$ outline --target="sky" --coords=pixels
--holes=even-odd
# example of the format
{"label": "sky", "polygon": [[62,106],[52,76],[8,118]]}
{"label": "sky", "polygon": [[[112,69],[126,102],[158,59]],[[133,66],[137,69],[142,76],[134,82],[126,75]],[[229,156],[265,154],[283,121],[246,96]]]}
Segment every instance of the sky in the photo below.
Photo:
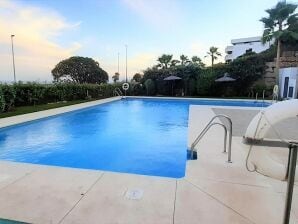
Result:
{"label": "sky", "polygon": [[195,55],[201,57],[206,64],[210,64],[210,58],[206,57],[206,53],[211,46],[218,47],[223,56],[217,61],[223,61],[225,47],[230,44],[231,39],[258,36],[262,35],[263,26],[259,19],[267,15],[265,10],[274,6],[279,0],[127,0],[0,0],[0,82],[13,82],[13,73],[11,43],[11,34],[16,35],[13,39],[14,44],[16,73],[17,80],[27,81],[48,82],[52,81],[51,71],[57,63],[72,56],[79,56],[90,57],[98,61],[101,67],[108,72],[110,78],[118,69],[118,52],[119,54],[119,63],[120,81],[125,78],[125,44],[128,48],[128,75],[130,79],[137,72],[142,73],[146,68],[157,64],[157,58],[163,54],[173,54],[174,58],[179,59],[179,55],[184,54],[190,57]]}

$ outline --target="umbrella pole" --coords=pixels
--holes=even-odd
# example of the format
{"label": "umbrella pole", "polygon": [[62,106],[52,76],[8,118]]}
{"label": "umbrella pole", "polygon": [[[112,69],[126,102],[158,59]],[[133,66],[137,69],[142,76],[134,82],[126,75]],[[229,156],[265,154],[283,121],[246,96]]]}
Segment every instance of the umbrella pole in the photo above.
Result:
{"label": "umbrella pole", "polygon": [[172,83],[172,97],[173,95],[173,81]]}

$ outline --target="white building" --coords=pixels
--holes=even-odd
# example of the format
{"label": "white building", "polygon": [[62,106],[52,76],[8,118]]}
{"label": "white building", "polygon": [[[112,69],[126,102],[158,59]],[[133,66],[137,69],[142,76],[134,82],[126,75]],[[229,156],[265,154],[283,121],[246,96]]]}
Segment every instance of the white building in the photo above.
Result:
{"label": "white building", "polygon": [[226,62],[230,62],[240,56],[246,53],[251,52],[259,53],[269,48],[270,44],[270,43],[263,44],[261,40],[261,37],[252,37],[248,38],[244,38],[236,39],[231,40],[231,42],[232,46],[227,46],[225,50],[225,52],[227,55],[225,56],[225,60]]}

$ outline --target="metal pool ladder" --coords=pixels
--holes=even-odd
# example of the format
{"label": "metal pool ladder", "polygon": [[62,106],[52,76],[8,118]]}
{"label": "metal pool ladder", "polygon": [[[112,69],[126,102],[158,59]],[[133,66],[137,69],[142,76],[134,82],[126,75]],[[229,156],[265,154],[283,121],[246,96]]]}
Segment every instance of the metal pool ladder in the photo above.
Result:
{"label": "metal pool ladder", "polygon": [[224,136],[224,151],[226,154],[227,135],[227,130],[228,130],[226,125],[221,123],[215,122],[213,122],[215,119],[220,117],[224,118],[228,121],[229,125],[229,133],[228,152],[228,160],[227,162],[231,163],[231,154],[232,136],[232,122],[231,118],[223,114],[219,114],[219,115],[214,116],[201,132],[194,141],[191,145],[191,159],[195,158],[194,157],[194,151],[196,151],[195,148],[196,146],[199,142],[204,136],[212,126],[217,125],[221,125],[219,126],[223,127],[225,133]]}
{"label": "metal pool ladder", "polygon": [[123,94],[121,90],[120,91],[120,87],[119,89],[118,87],[114,89],[113,92],[114,97],[115,96],[119,96],[123,97]]}

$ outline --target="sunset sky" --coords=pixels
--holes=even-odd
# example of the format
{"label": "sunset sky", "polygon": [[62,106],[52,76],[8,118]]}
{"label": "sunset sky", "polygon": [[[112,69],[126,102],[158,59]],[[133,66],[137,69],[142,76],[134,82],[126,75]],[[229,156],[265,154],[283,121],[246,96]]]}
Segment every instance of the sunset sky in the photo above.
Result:
{"label": "sunset sky", "polygon": [[0,0],[0,81],[12,82],[13,76],[10,34],[15,34],[14,40],[17,80],[43,82],[52,80],[51,70],[59,61],[75,55],[93,58],[99,62],[101,67],[109,73],[110,77],[117,71],[117,54],[120,53],[120,80],[124,79],[125,67],[125,44],[128,44],[128,73],[130,77],[137,72],[141,72],[148,67],[156,64],[157,57],[164,53],[171,54],[178,58],[181,53],[190,56],[196,55],[202,58],[209,65],[210,58],[204,58],[209,46],[217,46],[224,57],[224,47],[229,45],[231,39],[261,35],[263,27],[259,19],[267,14],[263,10],[273,7],[278,0],[142,0],[30,0],[18,1]]}

